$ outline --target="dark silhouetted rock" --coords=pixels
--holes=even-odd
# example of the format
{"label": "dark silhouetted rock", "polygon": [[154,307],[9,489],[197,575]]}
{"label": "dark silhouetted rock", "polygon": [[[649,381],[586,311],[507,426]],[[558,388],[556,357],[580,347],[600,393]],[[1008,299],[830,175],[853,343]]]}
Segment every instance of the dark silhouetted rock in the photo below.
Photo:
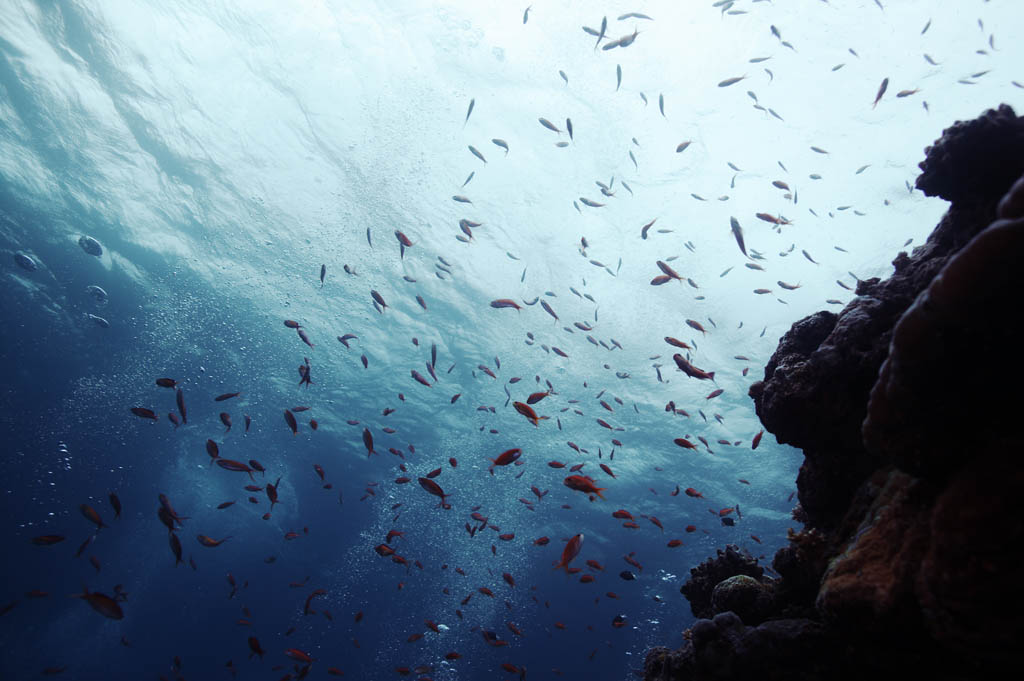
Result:
{"label": "dark silhouetted rock", "polygon": [[727,545],[725,550],[717,550],[717,557],[709,559],[690,570],[691,576],[679,591],[689,600],[693,614],[699,618],[711,617],[714,613],[712,606],[712,597],[714,589],[720,582],[737,575],[743,575],[758,579],[763,576],[764,571],[750,555],[740,551],[736,545]]}
{"label": "dark silhouetted rock", "polygon": [[918,165],[923,170],[914,185],[928,196],[938,196],[954,204],[998,200],[1015,180],[1024,173],[1024,118],[1018,117],[1009,105],[1004,104],[971,121],[958,121],[943,131],[942,137],[926,150],[926,159]]}
{"label": "dark silhouetted rock", "polygon": [[782,442],[803,448],[806,457],[797,481],[800,503],[793,516],[807,523],[772,560],[780,580],[766,580],[754,562],[731,547],[694,569],[682,590],[700,620],[686,633],[682,649],[650,651],[645,666],[646,680],[674,680],[926,678],[932,680],[992,678],[1017,665],[1020,634],[1024,629],[1024,583],[1019,576],[1024,524],[1017,499],[1024,486],[1024,437],[1018,424],[1024,400],[1014,381],[1018,348],[1016,263],[1024,249],[1024,124],[1005,106],[974,121],[954,125],[929,149],[918,188],[954,202],[924,245],[895,257],[892,277],[858,282],[857,297],[838,314],[821,312],[795,323],[749,391],[764,426]]}

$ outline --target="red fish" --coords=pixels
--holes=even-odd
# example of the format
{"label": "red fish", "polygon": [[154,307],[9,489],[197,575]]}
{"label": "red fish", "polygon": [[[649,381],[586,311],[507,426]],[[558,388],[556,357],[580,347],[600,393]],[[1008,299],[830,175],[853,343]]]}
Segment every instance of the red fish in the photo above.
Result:
{"label": "red fish", "polygon": [[224,401],[238,396],[242,393],[239,392],[235,392],[229,393],[222,394],[214,398],[216,402]]}
{"label": "red fish", "polygon": [[206,450],[208,454],[211,458],[211,465],[219,456],[219,448],[216,442],[209,438],[206,443]]}
{"label": "red fish", "polygon": [[610,467],[603,463],[598,464],[600,467],[605,473],[614,478],[616,477],[610,468]]}
{"label": "red fish", "polygon": [[411,370],[411,374],[413,379],[425,386],[430,387],[433,385],[421,374],[415,370]]}
{"label": "red fish", "polygon": [[612,516],[618,519],[624,519],[633,520],[633,516],[627,511],[623,509],[620,509],[612,513]]}
{"label": "red fish", "polygon": [[695,444],[684,438],[675,438],[674,442],[676,445],[687,449],[696,450],[699,448]]}
{"label": "red fish", "polygon": [[181,388],[178,388],[176,392],[176,401],[179,412],[183,423],[187,424],[187,415],[183,391]]}
{"label": "red fish", "polygon": [[689,319],[685,319],[687,325],[694,329],[699,331],[703,334],[706,334],[706,330],[699,322]]}
{"label": "red fish", "polygon": [[161,387],[170,388],[175,388],[179,383],[173,379],[167,378],[159,378],[155,381],[157,386]]}
{"label": "red fish", "polygon": [[522,309],[516,302],[510,299],[496,299],[491,302],[490,306],[497,309],[504,308],[513,308],[517,310],[517,311]]}
{"label": "red fish", "polygon": [[693,488],[687,488],[684,490],[686,495],[695,498],[703,498],[703,494],[699,492]]}
{"label": "red fish", "polygon": [[758,446],[762,438],[764,430],[762,429],[755,435],[752,441],[752,449],[757,449]]}
{"label": "red fish", "polygon": [[306,332],[302,329],[298,329],[297,333],[302,341],[306,344],[312,349],[316,347],[314,345],[310,340]]}
{"label": "red fish", "polygon": [[517,412],[518,412],[527,418],[535,427],[539,425],[539,420],[544,420],[550,418],[546,416],[539,417],[533,409],[527,404],[520,402],[513,402],[513,405]]}
{"label": "red fish", "polygon": [[712,399],[721,395],[725,391],[720,388],[713,391],[706,396],[706,400]]}
{"label": "red fish", "polygon": [[241,462],[233,460],[221,458],[217,458],[216,461],[217,465],[227,470],[235,472],[245,472],[249,474],[250,478],[254,480],[252,475],[253,469]]}
{"label": "red fish", "polygon": [[86,504],[80,504],[80,511],[85,518],[97,526],[97,531],[103,527],[107,527],[103,522],[96,510]]}
{"label": "red fish", "polygon": [[42,535],[32,538],[32,544],[39,546],[49,546],[64,541],[65,537],[61,535]]}
{"label": "red fish", "polygon": [[137,416],[155,421],[159,418],[153,410],[147,408],[141,407],[132,407],[131,412]]}
{"label": "red fish", "polygon": [[372,454],[376,453],[374,449],[373,440],[372,434],[368,428],[364,428],[362,436],[363,442],[368,452],[368,457]]}
{"label": "red fish", "polygon": [[118,620],[123,619],[124,614],[119,604],[115,599],[98,592],[90,592],[85,587],[82,594],[73,594],[72,597],[83,599],[96,611],[108,618]]}
{"label": "red fish", "polygon": [[713,380],[716,372],[706,372],[696,367],[689,362],[680,354],[677,353],[673,355],[673,359],[679,368],[690,377],[705,380]]}
{"label": "red fish", "polygon": [[664,274],[672,279],[682,281],[682,277],[672,268],[666,263],[660,260],[656,261],[656,263],[659,268]]}
{"label": "red fish", "polygon": [[302,328],[298,322],[291,320],[284,320],[284,324],[287,328],[296,329]]}
{"label": "red fish", "polygon": [[684,349],[693,349],[689,345],[673,337],[664,337],[665,342],[676,347]]}
{"label": "red fish", "polygon": [[257,638],[252,636],[248,637],[248,645],[251,651],[250,658],[254,655],[258,655],[262,659],[264,652]]}
{"label": "red fish", "polygon": [[493,475],[494,466],[506,466],[518,460],[522,454],[521,449],[517,448],[513,448],[501,453],[496,459],[489,459],[492,463],[488,471]]}
{"label": "red fish", "polygon": [[422,488],[431,494],[440,498],[441,499],[439,506],[447,510],[451,510],[451,505],[445,501],[449,495],[445,494],[440,486],[430,478],[420,477],[418,481]]}
{"label": "red fish", "polygon": [[278,487],[280,483],[281,478],[278,478],[274,484],[272,485],[268,483],[266,486],[266,492],[269,499],[271,503],[271,511],[274,505],[278,502]]}
{"label": "red fish", "polygon": [[371,290],[371,296],[374,301],[379,305],[381,309],[381,313],[388,307],[380,293],[375,290]]}
{"label": "red fish", "polygon": [[543,546],[548,544],[550,540],[547,536],[543,536],[534,540],[533,543],[534,545]]}
{"label": "red fish", "polygon": [[400,258],[404,258],[404,252],[407,247],[411,247],[414,245],[405,234],[400,231],[395,230],[395,235],[400,244]]}
{"label": "red fish", "polygon": [[564,568],[568,574],[569,569],[569,565],[578,555],[581,549],[584,537],[583,533],[579,533],[571,538],[567,543],[563,551],[560,559],[553,569],[557,569]]}
{"label": "red fish", "polygon": [[308,653],[294,648],[291,648],[284,651],[286,656],[300,662],[310,664],[313,662],[313,658]]}
{"label": "red fish", "polygon": [[221,412],[219,415],[220,420],[226,427],[225,433],[230,431],[232,424],[231,418],[229,413],[225,412]]}
{"label": "red fish", "polygon": [[542,392],[536,392],[531,394],[527,399],[527,404],[531,405],[535,404],[551,394],[551,391],[544,391]]}
{"label": "red fish", "polygon": [[597,487],[594,480],[588,476],[580,475],[567,476],[563,481],[565,485],[571,489],[589,494],[594,494],[602,499],[605,498],[601,494],[606,488]]}
{"label": "red fish", "polygon": [[197,539],[200,544],[205,547],[216,547],[228,540],[231,537],[229,536],[222,539],[218,540],[213,539],[205,535],[201,534],[197,535]]}

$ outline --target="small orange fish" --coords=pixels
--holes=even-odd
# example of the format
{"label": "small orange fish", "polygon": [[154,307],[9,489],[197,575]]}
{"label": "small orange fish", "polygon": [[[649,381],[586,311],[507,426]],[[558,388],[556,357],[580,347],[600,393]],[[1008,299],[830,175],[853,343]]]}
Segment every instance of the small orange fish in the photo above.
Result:
{"label": "small orange fish", "polygon": [[493,475],[494,466],[506,466],[518,460],[522,453],[520,448],[513,448],[501,453],[497,458],[489,459],[492,463],[488,471]]}
{"label": "small orange fish", "polygon": [[571,489],[589,494],[594,494],[602,499],[605,498],[601,494],[606,488],[597,487],[594,480],[588,476],[580,475],[572,475],[565,478],[563,483]]}
{"label": "small orange fish", "polygon": [[219,540],[215,540],[205,535],[199,534],[201,535],[197,535],[197,539],[200,544],[205,547],[216,547],[220,545],[232,537],[229,536]]}
{"label": "small orange fish", "polygon": [[527,404],[518,401],[513,403],[514,409],[528,419],[534,426],[538,426],[540,420],[548,419],[550,417],[544,416],[542,417],[537,415],[535,411]]}
{"label": "small orange fish", "polygon": [[83,589],[83,593],[79,594],[73,594],[72,597],[83,599],[96,611],[108,618],[118,620],[123,619],[124,615],[123,611],[118,603],[115,599],[98,592],[89,592],[88,589]]}
{"label": "small orange fish", "polygon": [[557,569],[563,568],[568,572],[570,563],[577,557],[580,552],[584,536],[581,532],[571,538],[563,550],[561,558],[554,568]]}

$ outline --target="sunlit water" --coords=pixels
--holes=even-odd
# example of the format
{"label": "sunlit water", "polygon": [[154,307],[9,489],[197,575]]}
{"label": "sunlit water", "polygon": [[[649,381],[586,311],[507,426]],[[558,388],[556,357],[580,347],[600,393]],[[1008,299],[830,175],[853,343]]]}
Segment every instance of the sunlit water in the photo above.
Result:
{"label": "sunlit water", "polygon": [[[768,557],[785,542],[799,453],[766,438],[755,452],[750,443],[760,428],[746,391],[791,323],[822,307],[840,311],[859,277],[886,276],[899,249],[921,243],[946,207],[909,189],[926,146],[949,124],[1004,101],[1022,108],[1024,50],[1007,29],[1021,25],[1020,3],[895,1],[765,2],[534,3],[531,9],[502,2],[246,2],[10,2],[0,8],[0,239],[6,254],[2,300],[3,563],[2,677],[29,680],[51,667],[74,679],[173,678],[175,655],[185,678],[242,678],[282,678],[290,647],[314,656],[312,678],[338,667],[350,678],[398,678],[397,667],[430,666],[433,679],[515,678],[501,663],[527,669],[529,678],[626,679],[652,644],[678,645],[693,616],[678,590],[689,569],[729,541]],[[245,492],[248,477],[209,464],[208,437],[225,457],[267,466],[257,485],[282,478],[272,516],[265,492]],[[156,512],[163,492],[182,515],[186,565],[177,567]],[[76,598],[84,586],[103,593],[128,592],[122,621],[106,619]],[[602,501],[568,489],[550,461],[578,464],[606,490]],[[715,373],[715,384],[678,373],[665,335],[689,343],[692,364]],[[569,536],[586,535],[575,576],[551,570]],[[556,392],[534,406],[543,419],[536,428],[506,403],[548,388]],[[153,384],[160,376],[181,380],[190,419],[173,429],[174,392]],[[415,481],[437,467],[452,510],[443,509]],[[93,526],[78,513],[82,503],[96,507],[108,527],[75,559]],[[410,569],[373,552],[392,528],[406,533],[391,542]],[[521,463],[487,472],[488,458],[521,447]],[[684,279],[651,286],[661,259]],[[465,531],[475,506],[498,530]],[[284,319],[298,320],[316,348],[306,347]],[[232,538],[216,549],[200,546],[197,534]],[[305,405],[293,437],[282,414]],[[267,656],[249,660],[248,636],[257,636]],[[103,244],[98,258],[79,245],[83,234]],[[130,413],[131,406],[155,409],[156,425]],[[744,232],[745,259],[729,225],[734,216]],[[113,490],[126,510],[117,521],[106,497]],[[66,535],[52,547],[33,546],[31,537]],[[304,356],[310,361],[312,386],[298,386]],[[480,630],[493,630],[509,646],[489,647]],[[637,530],[610,515],[620,508],[634,514]],[[377,455],[367,456],[363,428],[373,432]],[[436,382],[428,374],[431,344],[437,345]],[[676,447],[675,437],[698,443],[697,452]],[[397,229],[414,244],[401,257]],[[637,31],[632,45],[601,49]],[[490,306],[507,297],[523,310]],[[376,312],[371,289],[388,303]]]}

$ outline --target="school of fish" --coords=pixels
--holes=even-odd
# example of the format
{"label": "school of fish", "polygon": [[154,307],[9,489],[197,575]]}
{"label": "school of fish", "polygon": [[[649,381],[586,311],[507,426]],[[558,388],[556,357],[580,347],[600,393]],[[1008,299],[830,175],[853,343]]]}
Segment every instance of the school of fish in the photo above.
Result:
{"label": "school of fish", "polygon": [[[188,380],[154,374],[146,404],[124,404],[124,419],[137,428],[171,428],[189,443],[195,460],[238,487],[238,498],[208,498],[203,504],[227,515],[252,506],[255,520],[271,521],[279,505],[290,507],[300,474],[345,503],[386,504],[392,527],[360,549],[395,577],[395,599],[431,586],[416,573],[455,573],[460,583],[433,594],[416,631],[395,631],[390,663],[381,673],[430,681],[442,666],[458,667],[460,658],[494,652],[494,678],[528,679],[524,658],[531,645],[548,645],[568,614],[520,616],[521,602],[529,599],[557,613],[559,593],[540,593],[502,561],[502,546],[523,544],[534,562],[563,577],[566,589],[591,589],[594,602],[616,601],[623,612],[589,625],[593,647],[564,652],[565,665],[550,672],[565,678],[601,678],[584,663],[615,643],[608,632],[630,626],[630,598],[620,600],[616,590],[643,578],[644,564],[672,564],[672,552],[698,531],[706,535],[742,523],[744,495],[706,499],[699,479],[687,479],[686,457],[749,455],[763,443],[761,428],[741,438],[723,436],[726,418],[713,407],[726,396],[741,402],[762,363],[736,348],[731,364],[709,364],[701,349],[716,342],[717,322],[681,303],[674,336],[652,336],[640,351],[650,359],[646,367],[615,363],[627,350],[601,326],[598,300],[585,288],[587,276],[618,277],[624,266],[644,269],[651,285],[635,295],[705,295],[677,256],[654,256],[642,263],[610,258],[587,238],[585,223],[572,236],[581,270],[567,274],[564,288],[526,298],[492,289],[478,312],[522,337],[530,351],[568,366],[584,353],[600,353],[611,375],[573,385],[537,363],[445,353],[446,339],[411,339],[415,351],[382,367],[361,341],[362,327],[339,328],[334,338],[317,336],[298,308],[265,330],[291,346],[287,378],[295,383],[288,403],[269,406],[248,401],[249,385],[223,385],[212,399],[193,399]],[[824,254],[803,250],[799,266],[787,260],[797,243],[773,257],[756,248],[762,227],[781,235],[797,220],[799,185],[780,159],[763,191],[777,192],[769,210],[748,214],[723,210],[715,229],[736,245],[723,279],[735,268],[761,273],[766,283],[748,292],[787,304],[785,296],[801,289],[800,269],[831,266]],[[373,611],[331,612],[332,583],[289,582],[302,616],[351,621],[348,646],[311,642],[271,650],[264,646],[273,623],[260,622],[248,605],[240,605],[237,630],[223,635],[260,662],[266,654],[278,679],[301,679],[320,671],[342,677],[348,658],[360,654],[358,627]],[[488,235],[490,216],[475,207],[473,181],[527,144],[492,126],[489,113],[472,95],[451,121],[472,172],[439,201],[452,205],[451,237],[468,248]],[[625,497],[616,488],[639,468],[643,452],[632,446],[642,409],[607,386],[626,383],[640,370],[664,386],[661,447],[684,461],[676,468],[650,470],[650,500]],[[144,510],[152,533],[167,542],[166,560],[196,571],[205,552],[230,552],[245,540],[191,519],[200,509],[180,506],[172,488]],[[298,467],[257,446],[260,433],[272,428],[296,440],[316,438],[321,425],[344,432],[373,479],[350,501],[326,460]],[[352,418],[324,402],[323,391],[334,388],[318,376],[318,367],[357,358],[362,371],[390,371],[398,364],[407,387],[382,405],[376,422]],[[625,50],[643,50],[645,29],[657,20],[641,11],[607,16],[590,7],[576,46],[582,58],[604,59],[608,65],[607,95],[624,94],[630,73],[613,60]],[[436,456],[406,439],[397,419],[413,391],[432,408],[485,417],[474,446],[458,456]],[[116,491],[103,491],[107,506],[91,501],[78,506],[85,527],[52,528],[30,539],[33,550],[58,552],[74,534],[78,558],[87,554],[100,579],[104,575],[94,542],[121,524],[122,503]],[[460,527],[449,541],[480,544],[492,562],[486,570],[421,561],[403,518],[407,513]],[[581,505],[600,510],[601,527],[574,527],[556,536],[537,536],[528,523],[505,523],[508,510],[469,492],[468,480],[515,490],[522,506],[540,517]],[[644,191],[635,178],[645,150],[634,136],[620,141],[632,175],[595,179],[593,187],[565,191],[565,202],[581,215],[601,209]],[[459,257],[429,253],[412,225],[401,230],[374,226],[365,228],[366,249],[394,249],[400,261],[425,260],[441,282],[458,280]],[[420,293],[401,295],[398,280],[361,288],[367,323],[403,333],[397,317],[413,310],[429,316],[432,303]],[[730,94],[747,86],[751,106],[767,118],[784,119],[761,98],[782,71],[767,64],[774,55],[750,55],[750,72],[717,74],[710,84]],[[556,148],[567,149],[590,132],[564,112],[540,110],[529,121]],[[864,92],[865,116],[925,91],[921,84],[903,82],[894,74],[878,74],[876,90]],[[121,584],[72,594],[101,617],[122,621],[133,605]],[[417,650],[419,643],[457,626],[472,633],[479,648],[452,650],[435,660]],[[622,230],[655,249],[671,217],[644,214]],[[584,537],[613,532],[624,564],[606,573]],[[309,281],[328,294],[337,271],[354,280],[360,275],[350,263],[308,263]],[[640,93],[644,105],[656,99],[659,119],[684,115],[683,93]],[[301,548],[301,540],[317,529],[313,519],[283,533],[281,551],[264,559],[269,564]],[[483,599],[502,599],[508,618],[497,628],[473,610]],[[757,13],[761,0],[708,2],[723,17]],[[661,555],[640,555],[629,547],[631,533],[648,533],[665,546]],[[224,598],[255,598],[239,568],[227,575]],[[532,31],[544,18],[544,7],[529,6],[513,28]],[[799,51],[780,26],[764,24],[783,54]],[[593,306],[586,319],[570,317],[560,295]],[[529,423],[531,442],[505,438],[503,427]],[[472,402],[451,375],[456,366],[472,375]],[[685,138],[667,152],[689,159],[701,143]],[[756,553],[759,535],[735,533],[724,536]],[[573,68],[565,63],[552,71],[568,88]],[[809,144],[806,151],[826,158],[827,141]],[[19,253],[17,262],[26,272],[36,269],[30,257]],[[702,257],[692,239],[679,241],[695,259]],[[17,598],[2,606],[3,616],[25,605]],[[860,279],[835,282],[849,295]],[[173,678],[185,678],[181,660],[175,657]],[[233,676],[240,670],[236,654],[225,665]],[[969,85],[988,72],[977,72],[956,82]],[[729,191],[745,171],[730,161],[734,176]],[[639,512],[656,502],[660,516]],[[744,490],[752,481],[733,477]],[[995,51],[994,33],[984,42]]]}

